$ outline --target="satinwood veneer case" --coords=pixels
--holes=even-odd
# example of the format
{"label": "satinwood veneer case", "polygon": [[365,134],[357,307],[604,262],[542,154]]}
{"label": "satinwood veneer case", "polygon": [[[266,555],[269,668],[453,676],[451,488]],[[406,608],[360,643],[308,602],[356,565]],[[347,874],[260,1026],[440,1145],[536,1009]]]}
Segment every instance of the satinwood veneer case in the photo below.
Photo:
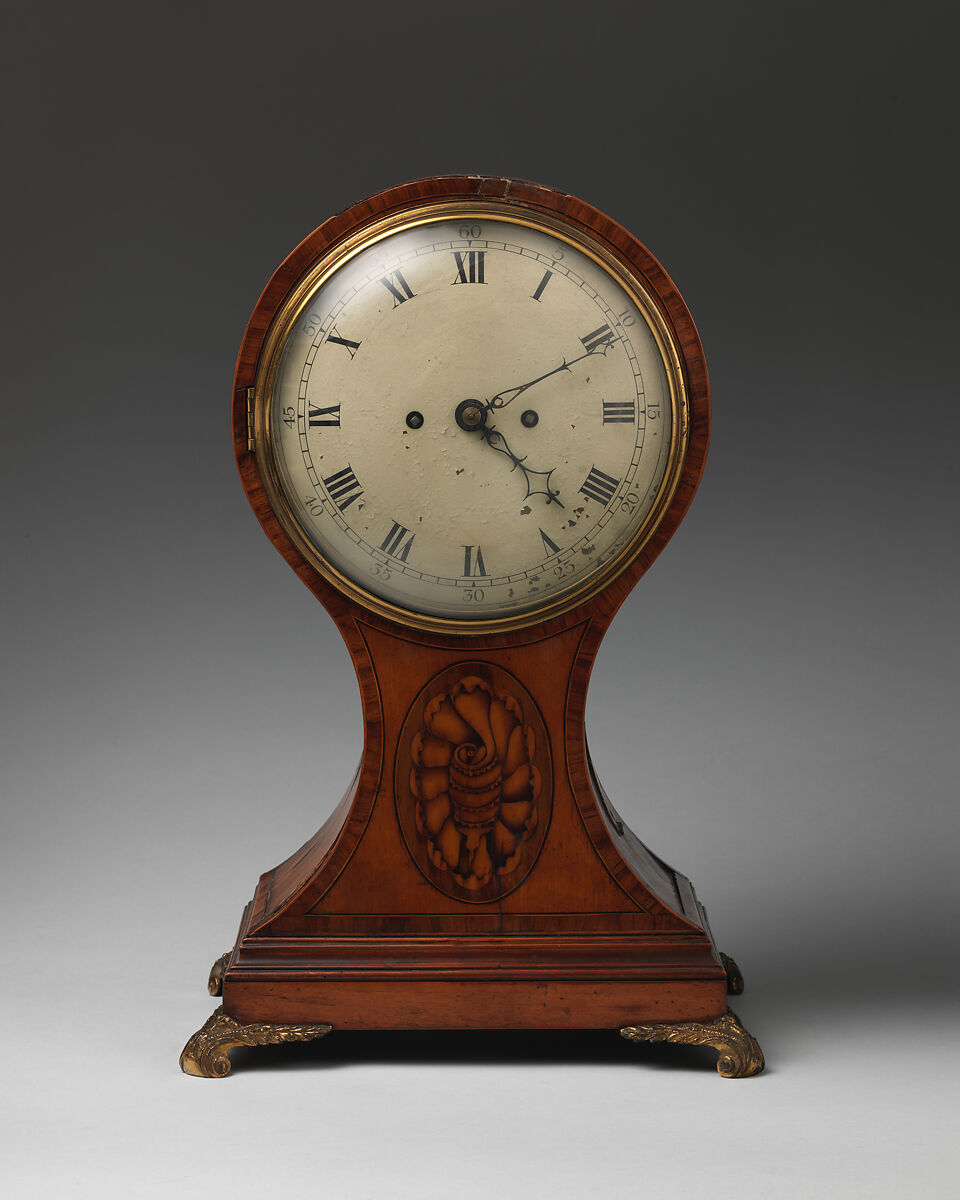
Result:
{"label": "satinwood veneer case", "polygon": [[[624,599],[676,531],[701,478],[709,438],[709,388],[699,336],[679,293],[656,259],[616,222],[571,195],[512,179],[465,176],[428,179],[387,190],[323,223],[277,269],[250,318],[237,363],[232,407],[236,458],[246,495],[270,540],[333,618],[350,652],[363,698],[364,744],[358,772],[330,817],[305,845],[259,879],[232,950],[215,963],[209,985],[223,1005],[187,1044],[180,1063],[190,1074],[225,1075],[231,1046],[308,1038],[338,1030],[614,1028],[630,1038],[713,1045],[723,1075],[753,1075],[764,1063],[758,1046],[727,1007],[727,992],[740,990],[739,971],[719,952],[691,882],[648,850],[622,821],[594,774],[585,737],[584,713],[589,677],[603,634]],[[416,491],[383,498],[376,476],[392,479],[394,446],[401,467],[419,479]],[[532,365],[521,384],[490,396],[493,380],[510,380],[517,355]],[[581,424],[583,443],[560,429]]]}

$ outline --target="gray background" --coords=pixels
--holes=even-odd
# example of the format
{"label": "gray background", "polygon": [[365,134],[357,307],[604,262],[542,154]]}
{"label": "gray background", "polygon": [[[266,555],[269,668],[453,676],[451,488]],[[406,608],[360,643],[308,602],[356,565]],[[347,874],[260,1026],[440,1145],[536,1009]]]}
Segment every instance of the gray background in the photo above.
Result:
{"label": "gray background", "polygon": [[[948,1196],[955,1173],[957,830],[955,96],[955,29],[946,5],[727,3],[721,4],[139,5],[6,3],[3,16],[4,234],[2,881],[5,907],[0,1175],[27,1196],[260,1194],[272,1179],[328,1196],[583,1196],[589,1193],[768,1196]],[[181,1077],[176,1054],[213,1005],[202,989],[210,961],[229,945],[257,877],[312,834],[339,796],[360,754],[360,705],[350,662],[332,623],[263,537],[235,477],[228,421],[233,360],[250,310],[275,265],[320,221],[375,190],[421,175],[466,171],[529,177],[585,197],[633,230],[667,266],[697,319],[712,373],[715,431],[704,483],[684,526],[612,626],[596,665],[587,714],[595,760],[609,794],[643,839],[696,881],[722,945],[739,959],[749,986],[736,1008],[766,1049],[770,1070],[755,1081],[725,1083],[699,1053],[629,1047],[612,1036],[338,1036],[305,1051],[261,1051],[221,1084]]]}

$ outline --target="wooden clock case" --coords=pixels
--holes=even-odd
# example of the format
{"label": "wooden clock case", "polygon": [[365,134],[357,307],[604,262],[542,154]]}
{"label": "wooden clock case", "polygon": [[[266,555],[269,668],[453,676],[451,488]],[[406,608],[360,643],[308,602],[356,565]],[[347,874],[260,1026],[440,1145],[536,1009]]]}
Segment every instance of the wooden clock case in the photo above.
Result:
{"label": "wooden clock case", "polygon": [[[719,953],[691,882],[649,851],[627,827],[605,795],[592,768],[583,727],[587,684],[600,641],[617,609],[675,532],[700,481],[709,442],[709,381],[698,334],[682,298],[658,262],[619,224],[575,198],[528,182],[464,175],[431,179],[395,187],[325,222],[294,250],[270,280],[250,320],[237,361],[232,424],[238,468],[248,499],[271,541],[333,618],[349,649],[361,690],[364,726],[363,755],[355,778],[323,827],[285,862],[263,874],[243,914],[235,947],[215,965],[210,990],[222,994],[222,1006],[186,1046],[181,1063],[191,1074],[226,1075],[232,1045],[318,1036],[330,1029],[434,1029],[615,1028],[632,1038],[697,1042],[718,1048],[722,1075],[753,1074],[763,1063],[758,1047],[727,1008],[727,990],[739,990],[735,965]],[[269,504],[253,440],[250,400],[267,329],[282,303],[307,270],[329,249],[383,215],[442,199],[489,200],[560,217],[598,241],[639,275],[658,304],[679,352],[689,404],[688,442],[679,482],[665,515],[639,554],[598,594],[571,610],[526,627],[480,636],[426,631],[395,622],[338,590],[311,565],[285,532]],[[430,708],[469,693],[481,704],[520,714],[538,787],[534,832],[521,845],[514,871],[485,884],[477,874],[457,882],[431,864],[429,836],[417,837],[410,793],[411,753]]]}

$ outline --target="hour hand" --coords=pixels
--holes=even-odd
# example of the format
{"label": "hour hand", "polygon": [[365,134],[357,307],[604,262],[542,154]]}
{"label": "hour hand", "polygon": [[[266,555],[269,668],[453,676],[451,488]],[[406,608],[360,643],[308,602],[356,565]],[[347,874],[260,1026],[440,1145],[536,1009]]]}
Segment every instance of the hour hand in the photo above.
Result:
{"label": "hour hand", "polygon": [[525,499],[538,495],[546,496],[546,504],[555,503],[560,507],[565,507],[559,497],[559,491],[550,487],[550,479],[555,467],[543,472],[526,467],[526,458],[521,458],[515,455],[503,434],[491,426],[484,426],[481,431],[481,437],[493,449],[505,455],[512,463],[511,470],[519,468],[523,475],[526,487]]}

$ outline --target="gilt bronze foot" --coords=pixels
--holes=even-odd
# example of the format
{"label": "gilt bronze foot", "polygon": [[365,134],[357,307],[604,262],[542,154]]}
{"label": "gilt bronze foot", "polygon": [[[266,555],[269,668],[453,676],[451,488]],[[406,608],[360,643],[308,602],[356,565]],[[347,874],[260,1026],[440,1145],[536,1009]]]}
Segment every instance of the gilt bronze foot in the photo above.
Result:
{"label": "gilt bronze foot", "polygon": [[207,985],[207,989],[210,995],[215,996],[222,996],[223,976],[231,954],[230,950],[219,957],[211,967]]}
{"label": "gilt bronze foot", "polygon": [[229,1051],[238,1046],[251,1046],[310,1040],[331,1032],[332,1026],[328,1024],[313,1024],[295,1025],[260,1023],[244,1025],[225,1014],[221,1005],[197,1032],[189,1039],[180,1056],[180,1066],[185,1073],[199,1077],[218,1078],[226,1076],[230,1071]]}
{"label": "gilt bronze foot", "polygon": [[709,1046],[717,1050],[719,1055],[717,1070],[725,1078],[749,1077],[762,1071],[764,1067],[764,1056],[757,1042],[743,1026],[732,1010],[728,1009],[726,1014],[709,1023],[690,1022],[684,1023],[643,1024],[621,1028],[621,1036],[634,1041],[663,1041],[682,1044]]}
{"label": "gilt bronze foot", "polygon": [[742,974],[735,960],[731,956],[719,951],[721,962],[727,974],[727,993],[733,995],[741,995],[744,989],[744,982]]}

